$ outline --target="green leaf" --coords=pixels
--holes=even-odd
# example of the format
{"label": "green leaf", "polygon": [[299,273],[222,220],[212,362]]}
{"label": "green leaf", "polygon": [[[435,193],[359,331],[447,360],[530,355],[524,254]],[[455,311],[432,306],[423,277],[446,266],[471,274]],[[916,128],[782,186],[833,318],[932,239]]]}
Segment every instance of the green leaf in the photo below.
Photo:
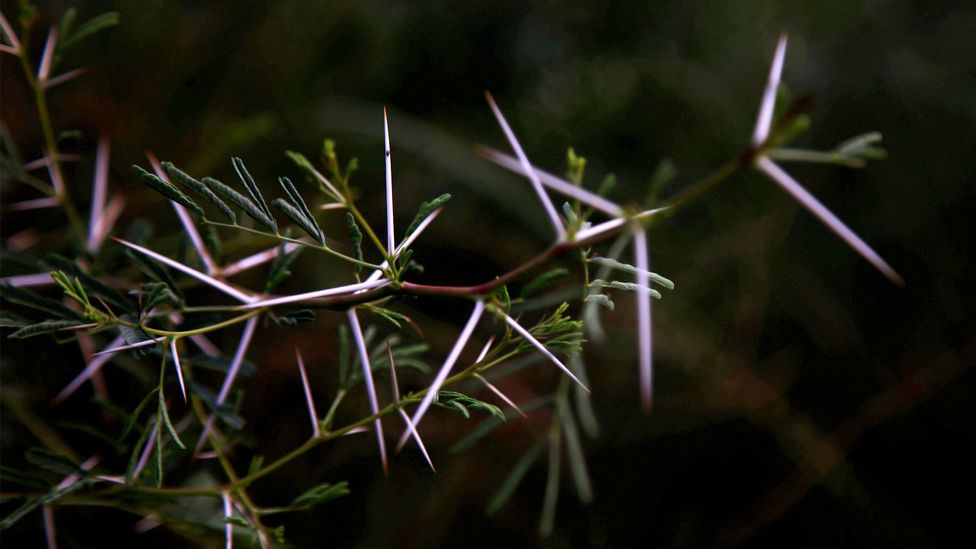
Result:
{"label": "green leaf", "polygon": [[86,325],[73,320],[49,320],[23,327],[9,335],[10,338],[17,339],[21,339],[68,329],[85,327]]}
{"label": "green leaf", "polygon": [[204,225],[201,229],[201,233],[206,249],[209,251],[212,258],[217,264],[221,263],[222,249],[222,242],[215,226],[211,225]]}
{"label": "green leaf", "polygon": [[153,430],[154,424],[153,422],[149,422],[144,427],[138,439],[133,447],[126,470],[126,479],[130,480],[134,480],[133,475],[134,472],[142,453]]}
{"label": "green leaf", "polygon": [[221,182],[211,177],[203,177],[201,180],[206,186],[216,194],[221,196],[235,205],[259,223],[277,233],[277,225],[273,218],[247,198],[232,188]]}
{"label": "green leaf", "polygon": [[584,176],[586,164],[586,158],[577,155],[571,146],[567,151],[567,162],[568,166],[567,173],[567,179],[579,187],[581,185]]}
{"label": "green leaf", "polygon": [[303,154],[289,150],[284,153],[294,164],[306,174],[307,179],[317,185],[318,189],[325,194],[331,199],[341,202],[341,198],[333,194],[322,182],[323,176]]}
{"label": "green leaf", "polygon": [[204,210],[175,186],[146,171],[137,165],[133,165],[132,168],[145,184],[158,192],[167,198],[183,206],[196,214],[202,218],[206,218]]}
{"label": "green leaf", "polygon": [[[118,329],[124,340],[126,345],[132,345],[154,339],[140,328],[134,328],[119,324]],[[132,349],[132,352],[138,356],[145,356],[153,352],[154,346],[150,345],[145,346]],[[124,315],[123,320],[132,321],[130,317]]]}
{"label": "green leaf", "polygon": [[[619,290],[636,292],[642,287],[635,283],[617,281],[607,281],[600,279],[594,279],[589,286],[591,288],[607,288]],[[645,288],[651,296],[657,299],[661,299],[663,294],[651,288]]]}
{"label": "green leaf", "polygon": [[86,423],[67,421],[59,421],[54,425],[58,430],[62,432],[70,431],[86,435],[97,441],[110,447],[117,451],[120,449],[120,445],[111,437],[105,434],[101,429]]}
{"label": "green leaf", "polygon": [[295,326],[301,323],[313,321],[316,319],[316,315],[314,311],[310,309],[299,309],[279,315],[273,316],[273,318],[279,325],[291,327]]}
{"label": "green leaf", "polygon": [[487,412],[498,419],[503,421],[507,418],[498,407],[457,392],[451,391],[440,391],[435,403],[439,405],[455,409],[466,418],[470,417],[468,410],[479,410]]}
{"label": "green leaf", "polygon": [[350,378],[350,372],[352,369],[352,360],[349,339],[349,330],[345,324],[340,324],[338,330],[338,359],[339,365],[338,369],[340,386],[346,389],[350,388],[354,382]]}
{"label": "green leaf", "polygon": [[236,216],[231,208],[214,193],[208,186],[175,167],[171,162],[162,162],[162,166],[164,170],[169,176],[172,179],[191,189],[202,196],[216,207],[232,224],[236,224]]}
{"label": "green leaf", "polygon": [[28,289],[21,287],[4,285],[0,287],[0,298],[10,303],[30,308],[53,316],[60,319],[68,319],[81,320],[82,316],[67,307],[59,301],[44,297]]}
{"label": "green leaf", "polygon": [[141,285],[141,293],[143,297],[143,309],[148,312],[157,307],[164,304],[169,304],[175,307],[179,307],[181,303],[180,298],[172,291],[168,285],[162,282],[152,282]]}
{"label": "green leaf", "polygon": [[560,432],[550,430],[549,437],[547,477],[542,509],[539,521],[539,533],[541,537],[546,538],[551,534],[555,516],[556,506],[558,499],[561,455]]}
{"label": "green leaf", "polygon": [[183,295],[165,265],[160,264],[156,260],[127,248],[123,251],[127,257],[134,266],[141,272],[153,281],[163,284],[168,287],[171,292],[179,298],[181,304],[183,300]]}
{"label": "green leaf", "polygon": [[257,185],[239,157],[232,157],[232,163],[239,178],[242,182],[251,199],[263,212],[272,223],[272,230],[277,231],[277,226],[272,215],[267,203],[264,199]]}
{"label": "green leaf", "polygon": [[123,311],[129,310],[131,304],[119,291],[84,271],[81,268],[76,262],[57,254],[49,254],[45,256],[44,261],[50,268],[63,271],[79,279],[84,286],[92,290],[94,294],[99,295],[107,302]]}
{"label": "green leaf", "polygon": [[292,221],[310,236],[321,244],[324,244],[324,237],[321,233],[321,230],[313,219],[306,218],[302,211],[294,206],[290,203],[280,198],[275,198],[273,204],[279,209]]}
{"label": "green leaf", "polygon": [[252,458],[248,468],[246,476],[251,476],[262,468],[264,461],[264,455],[256,455],[252,457]]}
{"label": "green leaf", "polygon": [[299,193],[290,180],[286,177],[282,177],[278,179],[282,187],[288,195],[292,205],[299,209],[302,215],[307,221],[310,226],[314,228],[314,234],[309,234],[320,242],[324,244],[324,233]]}
{"label": "green leaf", "polygon": [[523,287],[520,292],[519,297],[524,299],[536,293],[557,280],[569,274],[568,270],[564,268],[555,268],[539,275]]}
{"label": "green leaf", "polygon": [[0,483],[7,485],[14,483],[35,490],[40,490],[48,488],[48,484],[42,479],[32,474],[24,472],[5,466],[0,466]]}
{"label": "green leaf", "polygon": [[514,466],[502,483],[499,488],[486,506],[485,513],[490,516],[499,510],[509,499],[530,469],[533,464],[540,456],[546,445],[546,437],[539,437],[534,443],[519,460]]}
{"label": "green leaf", "polygon": [[367,305],[366,307],[369,311],[378,315],[394,325],[398,329],[402,328],[402,323],[407,324],[411,320],[408,316],[386,308],[378,306],[373,306]]}
{"label": "green leaf", "polygon": [[835,149],[835,153],[845,156],[866,159],[879,160],[887,157],[887,153],[883,148],[874,146],[882,141],[882,135],[878,132],[869,132],[849,139],[839,144]]}
{"label": "green leaf", "polygon": [[585,297],[584,302],[594,302],[606,308],[611,311],[613,311],[615,307],[614,303],[607,295],[601,294],[590,294]]}
{"label": "green leaf", "polygon": [[511,299],[510,295],[508,291],[507,285],[501,285],[495,292],[495,296],[498,300],[503,310],[507,315],[510,311],[511,307]]}
{"label": "green leaf", "polygon": [[161,417],[166,429],[175,442],[181,449],[186,450],[185,446],[179,437],[170,419],[165,401],[164,393],[161,388],[158,391],[158,406],[160,417]]}
{"label": "green leaf", "polygon": [[[218,356],[214,357],[203,354],[197,354],[188,359],[194,366],[217,372],[226,373],[228,372],[233,361],[233,357],[225,356]],[[254,363],[244,359],[239,366],[237,375],[241,377],[251,377],[256,371],[256,367]]]}
{"label": "green leaf", "polygon": [[617,183],[617,179],[615,174],[611,173],[605,176],[597,190],[597,194],[602,197],[606,196],[616,187]]}
{"label": "green leaf", "polygon": [[232,428],[238,430],[242,429],[245,424],[245,420],[242,417],[235,413],[232,406],[226,403],[218,405],[216,396],[210,389],[203,385],[192,380],[187,380],[187,386],[192,393],[197,395],[207,406],[211,410],[227,425]]}
{"label": "green leaf", "polygon": [[645,200],[645,204],[653,204],[659,199],[667,185],[674,180],[678,173],[677,168],[671,158],[663,158],[658,163],[652,175],[648,189],[648,193]]}
{"label": "green leaf", "polygon": [[25,458],[29,463],[60,475],[68,475],[76,473],[80,470],[79,464],[64,454],[46,449],[37,447],[32,447],[26,453]]}
{"label": "green leaf", "polygon": [[296,509],[306,509],[314,506],[349,494],[348,482],[342,481],[336,484],[325,483],[318,485],[298,496],[289,506],[289,508]]}
{"label": "green leaf", "polygon": [[138,418],[151,401],[157,390],[153,389],[142,400],[128,417],[123,429],[117,440],[120,442],[126,438],[138,421]]}
{"label": "green leaf", "polygon": [[271,264],[269,272],[269,277],[265,285],[265,292],[269,292],[293,274],[287,269],[291,264],[305,248],[302,246],[298,246],[291,251],[286,253],[286,243],[282,242],[279,247],[279,252],[275,257]]}
{"label": "green leaf", "polygon": [[[586,259],[589,262],[630,273],[636,274],[640,271],[634,266],[620,262],[614,259],[606,257],[594,257]],[[670,290],[675,288],[674,282],[656,273],[645,271],[651,281]]]}
{"label": "green leaf", "polygon": [[561,399],[558,404],[559,415],[566,445],[566,451],[572,475],[579,499],[584,503],[592,502],[592,486],[584,453],[577,428],[567,399]]}
{"label": "green leaf", "polygon": [[72,28],[78,13],[78,9],[71,7],[66,10],[62,15],[58,28],[61,39],[58,44],[57,50],[60,54],[64,47],[64,41],[71,37]]}
{"label": "green leaf", "polygon": [[6,311],[0,311],[0,328],[6,327],[7,328],[20,328],[31,325],[34,322],[16,314]]}
{"label": "green leaf", "polygon": [[[354,251],[354,256],[358,261],[363,261],[362,243],[363,235],[352,213],[348,212],[346,214],[348,231],[349,231]],[[359,273],[363,267],[359,264],[355,264],[355,272]]]}
{"label": "green leaf", "polygon": [[102,30],[109,28],[118,24],[120,20],[119,12],[108,12],[90,19],[82,24],[72,33],[63,40],[63,48],[66,49],[92,35]]}
{"label": "green leaf", "polygon": [[434,211],[441,207],[451,198],[451,194],[445,193],[433,199],[433,200],[422,203],[417,213],[409,225],[404,235],[404,239],[410,236],[417,228],[420,224],[425,219]]}
{"label": "green leaf", "polygon": [[[494,416],[490,416],[482,421],[479,425],[472,429],[463,437],[455,442],[449,449],[450,453],[454,454],[458,454],[468,450],[498,427],[505,424],[505,421],[500,420]],[[542,408],[550,404],[552,400],[550,396],[542,398],[537,398],[520,406],[523,412],[527,414]],[[507,420],[519,415],[517,411],[510,409],[506,409],[504,413]]]}

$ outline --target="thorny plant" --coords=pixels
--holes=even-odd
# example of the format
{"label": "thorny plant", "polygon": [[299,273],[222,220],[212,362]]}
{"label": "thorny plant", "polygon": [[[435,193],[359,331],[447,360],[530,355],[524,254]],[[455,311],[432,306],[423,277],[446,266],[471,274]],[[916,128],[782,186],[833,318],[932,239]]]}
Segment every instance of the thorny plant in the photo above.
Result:
{"label": "thorny plant", "polygon": [[[42,259],[18,251],[20,235],[5,236],[5,269],[26,264],[41,272],[3,277],[4,325],[15,340],[52,333],[58,340],[76,342],[88,358],[86,366],[51,402],[55,407],[91,381],[101,406],[124,426],[116,435],[88,429],[107,441],[105,452],[127,453],[126,468],[102,469],[100,454],[85,459],[45,429],[28,426],[46,447],[29,450],[26,459],[37,471],[3,468],[5,484],[23,487],[4,496],[21,504],[5,503],[4,529],[40,509],[49,545],[55,545],[55,506],[94,505],[125,509],[144,517],[139,528],[183,523],[223,532],[228,548],[235,540],[267,546],[283,541],[283,533],[264,524],[268,515],[302,510],[349,493],[346,481],[315,485],[284,506],[262,507],[249,496],[248,488],[317,447],[356,432],[373,431],[384,472],[389,466],[385,417],[397,416],[403,427],[394,447],[397,452],[412,440],[434,471],[422,437],[423,420],[434,405],[468,416],[475,410],[491,416],[454,447],[467,449],[503,422],[551,406],[551,426],[521,457],[488,505],[489,514],[500,508],[535,461],[547,453],[548,473],[540,523],[543,536],[552,529],[564,455],[581,501],[593,498],[580,431],[593,437],[597,430],[580,350],[585,337],[601,342],[600,308],[612,310],[617,292],[631,292],[635,298],[639,396],[647,413],[653,404],[652,300],[675,284],[650,270],[647,233],[655,222],[741,170],[756,169],[786,191],[889,279],[900,285],[903,280],[874,251],[778,165],[777,161],[826,162],[857,167],[884,154],[877,133],[854,138],[827,152],[783,148],[808,123],[803,103],[774,115],[787,38],[779,38],[751,140],[742,153],[668,201],[651,208],[625,207],[607,198],[612,180],[595,192],[584,187],[585,160],[569,150],[566,179],[533,166],[494,99],[486,93],[487,102],[515,156],[482,147],[483,157],[528,179],[555,236],[550,247],[500,275],[475,286],[425,285],[409,281],[416,264],[411,247],[447,206],[448,194],[425,203],[405,231],[394,227],[395,193],[388,121],[384,110],[385,218],[379,228],[356,207],[355,160],[341,164],[332,141],[325,141],[320,166],[295,151],[286,153],[319,194],[307,199],[287,176],[278,179],[282,197],[269,202],[296,228],[281,226],[262,189],[238,157],[231,160],[240,188],[206,176],[199,179],[149,155],[147,169],[134,165],[136,178],[168,199],[193,249],[174,258],[154,250],[145,231],[130,230],[128,239],[112,238],[125,256],[102,253],[124,206],[121,194],[109,191],[109,141],[99,140],[88,222],[83,221],[63,176],[63,164],[79,158],[60,153],[48,109],[47,90],[82,73],[75,69],[52,77],[65,49],[92,33],[116,23],[117,15],[108,13],[75,28],[71,10],[49,33],[37,68],[29,56],[32,13],[23,13],[19,36],[1,13],[3,52],[18,58],[34,97],[45,148],[40,158],[26,163],[4,127],[3,177],[35,188],[43,197],[6,205],[9,214],[39,208],[61,208],[70,234]],[[312,432],[307,441],[268,462],[256,457],[242,474],[231,450],[243,441],[240,380],[255,368],[245,359],[263,318],[287,327],[315,318],[315,310],[342,312],[346,322],[337,330],[339,363],[310,365],[338,371],[339,387],[324,416],[315,403],[300,349],[293,349]],[[446,356],[432,372],[420,357],[428,348],[408,335],[415,322],[397,309],[398,296],[446,296],[470,303],[470,313]],[[519,370],[498,368],[522,356],[540,356],[563,374],[552,396],[518,405],[490,381]],[[102,367],[111,360],[128,360],[133,352],[141,369],[159,367],[144,399],[131,411],[108,403]],[[296,294],[273,294],[302,251],[324,254],[347,266],[345,281]],[[577,258],[582,277],[578,304],[563,303],[539,317],[529,300],[569,273],[564,268],[543,269],[561,255]],[[220,235],[232,232],[275,243],[269,248],[225,263],[219,259]],[[205,485],[167,483],[169,473],[197,468],[204,458],[216,458],[224,478]],[[370,411],[354,422],[337,424],[345,398],[353,391],[366,392]],[[170,504],[189,498],[213,498],[212,516],[186,516]],[[397,366],[431,374],[424,389],[400,392]],[[266,264],[271,264],[264,286],[250,289],[232,281],[237,275]],[[239,325],[243,327],[236,347],[222,350],[210,342],[213,335]],[[492,332],[473,362],[461,359],[478,327]],[[324,230],[323,217],[343,216],[347,234]],[[508,410],[452,389],[478,390]],[[193,304],[203,292],[201,283],[224,297]],[[364,317],[394,329],[384,338],[376,325],[362,326]],[[209,384],[206,369],[222,373],[220,384]],[[509,295],[509,284],[523,283],[519,296]],[[563,195],[567,201],[557,208],[550,194]],[[630,245],[632,264],[619,259]],[[605,253],[598,247],[615,238]],[[33,173],[45,168],[47,179]]]}

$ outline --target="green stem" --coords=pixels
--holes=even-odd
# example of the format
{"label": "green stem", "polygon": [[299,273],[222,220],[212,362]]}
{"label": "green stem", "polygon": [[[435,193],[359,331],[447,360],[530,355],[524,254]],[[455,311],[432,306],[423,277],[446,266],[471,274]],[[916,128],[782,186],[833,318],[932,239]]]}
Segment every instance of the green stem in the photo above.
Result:
{"label": "green stem", "polygon": [[170,331],[153,328],[143,325],[123,321],[119,318],[118,322],[131,328],[139,328],[149,334],[159,336],[179,338],[202,334],[221,329],[244,321],[263,312],[263,309],[256,309],[245,314],[214,324],[191,330],[181,331]]}
{"label": "green stem", "polygon": [[47,102],[44,83],[37,78],[28,56],[27,32],[25,32],[25,39],[22,43],[21,64],[28,84],[34,92],[34,99],[39,121],[44,137],[46,151],[52,175],[52,186],[55,180],[61,181],[61,187],[55,187],[55,195],[67,216],[75,237],[82,246],[86,240],[84,225],[67,189],[60,163],[60,155]]}
{"label": "green stem", "polygon": [[224,223],[206,219],[202,219],[203,224],[219,227],[230,228],[281,241],[303,246],[327,253],[328,254],[348,262],[373,270],[382,270],[381,266],[360,260],[337,251],[324,244],[319,244],[289,237],[275,233],[268,232],[255,229],[236,224]]}

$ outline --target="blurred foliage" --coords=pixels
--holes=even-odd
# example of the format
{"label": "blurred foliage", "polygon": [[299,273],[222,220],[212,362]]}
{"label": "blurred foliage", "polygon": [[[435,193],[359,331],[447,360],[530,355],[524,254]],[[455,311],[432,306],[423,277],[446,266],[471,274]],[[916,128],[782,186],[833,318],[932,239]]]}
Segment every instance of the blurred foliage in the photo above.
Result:
{"label": "blurred foliage", "polygon": [[[87,67],[85,75],[50,92],[56,127],[82,132],[62,143],[67,152],[91,150],[100,131],[113,140],[111,181],[129,195],[121,227],[146,216],[165,234],[176,221],[127,169],[149,149],[193,173],[231,174],[228,157],[244,156],[257,177],[294,172],[285,149],[313,156],[326,136],[361,160],[360,181],[375,181],[376,191],[364,196],[366,216],[382,217],[382,107],[388,106],[403,226],[424,198],[450,191],[453,205],[415,251],[422,263],[454,266],[422,277],[440,283],[480,282],[479,274],[519,262],[546,241],[546,223],[524,183],[476,158],[473,143],[504,144],[481,94],[487,88],[504,107],[531,160],[561,173],[568,145],[587,157],[591,177],[617,174],[613,198],[636,203],[646,197],[660,159],[669,158],[677,174],[655,196],[667,196],[741,150],[747,141],[773,44],[783,29],[792,36],[783,80],[795,96],[813,96],[812,126],[798,144],[824,148],[870,129],[883,133],[889,158],[860,171],[816,165],[794,169],[800,180],[879,250],[909,281],[905,289],[893,287],[760,176],[740,175],[651,231],[652,263],[681,286],[655,307],[658,395],[652,416],[639,415],[630,331],[613,329],[588,362],[601,434],[584,445],[593,479],[594,503],[583,507],[568,489],[561,492],[551,543],[558,546],[860,545],[943,546],[961,532],[970,514],[964,505],[975,484],[969,448],[976,447],[972,364],[976,363],[976,295],[970,282],[976,263],[972,209],[976,203],[976,59],[971,48],[976,9],[964,3],[896,2],[622,2],[596,6],[586,2],[277,2],[40,2],[39,16],[53,22],[72,4],[85,16],[116,9],[122,23],[69,51],[69,62]],[[465,456],[450,456],[447,447],[471,426],[460,420],[431,425],[427,443],[440,470],[431,477],[420,461],[400,460],[386,479],[377,473],[369,441],[326,448],[279,475],[254,497],[270,497],[337,470],[352,490],[342,504],[283,519],[288,538],[298,546],[319,546],[324,526],[331,544],[343,546],[534,545],[546,470],[537,462],[506,506],[487,518],[483,509],[548,418],[510,421]],[[3,355],[3,463],[15,465],[34,442],[19,424],[36,415],[63,421],[79,406],[50,410],[46,403],[76,371],[62,349],[39,348],[33,357]],[[275,350],[281,341],[265,341],[252,355],[257,385],[241,412],[256,432],[288,449],[301,442],[304,411],[293,366]],[[78,545],[126,539],[147,547],[188,543],[163,530],[136,535],[129,514],[100,515],[82,507],[58,511],[60,531]],[[2,120],[25,151],[40,151],[41,138],[18,65],[2,57]],[[528,401],[553,379],[540,372],[501,387],[517,401]],[[10,545],[37,545],[44,535],[38,519],[4,534]],[[3,212],[6,236],[55,218]],[[465,314],[437,303],[416,306],[427,325]],[[334,363],[335,350],[324,346],[307,360]],[[334,372],[310,371],[313,385],[334,383]],[[85,180],[94,168],[87,158],[68,179]],[[429,329],[430,345],[443,350],[451,341]],[[632,311],[621,302],[613,316],[627,326]],[[4,203],[23,198],[22,189],[3,187]],[[292,267],[297,279],[322,276]],[[15,2],[3,1],[4,14],[17,13]]]}

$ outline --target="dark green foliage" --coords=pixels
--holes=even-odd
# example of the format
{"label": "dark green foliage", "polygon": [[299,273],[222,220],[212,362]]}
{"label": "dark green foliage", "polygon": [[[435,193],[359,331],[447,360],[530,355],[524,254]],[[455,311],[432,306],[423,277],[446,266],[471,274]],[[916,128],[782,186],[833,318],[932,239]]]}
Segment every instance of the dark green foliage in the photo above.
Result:
{"label": "dark green foliage", "polygon": [[299,224],[314,238],[319,242],[324,244],[324,234],[305,202],[292,183],[287,177],[282,177],[278,180],[288,196],[292,206],[296,208],[301,216],[305,221]]}
{"label": "dark green foliage", "polygon": [[42,312],[59,319],[67,319],[80,320],[83,318],[78,313],[70,309],[60,302],[49,298],[44,297],[28,289],[22,287],[8,286],[0,286],[0,298],[9,303],[22,306]]}
{"label": "dark green foliage", "polygon": [[200,180],[216,194],[221,196],[235,205],[256,221],[275,232],[277,231],[277,224],[271,216],[249,199],[225,184],[211,177],[204,177]]}
{"label": "dark green foliage", "polygon": [[63,256],[55,254],[49,254],[44,258],[44,262],[52,269],[63,271],[78,279],[83,285],[95,295],[99,296],[112,306],[122,311],[128,310],[131,306],[130,302],[117,290],[85,272],[77,263]]}
{"label": "dark green foliage", "polygon": [[42,322],[23,327],[12,333],[9,337],[16,339],[23,339],[39,335],[75,328],[83,327],[84,325],[75,320],[48,320]]}
{"label": "dark green foliage", "polygon": [[523,287],[519,295],[520,298],[526,298],[531,296],[548,286],[557,280],[569,274],[568,270],[564,268],[555,268],[539,275]]}
{"label": "dark green foliage", "polygon": [[226,403],[217,405],[216,395],[210,389],[203,385],[192,380],[187,380],[187,386],[191,393],[195,394],[206,404],[209,409],[219,417],[225,424],[234,429],[239,430],[245,425],[245,421],[242,417],[235,413],[232,406]]}
{"label": "dark green foliage", "polygon": [[131,166],[135,172],[147,186],[155,190],[167,198],[183,206],[196,214],[202,218],[206,217],[203,209],[176,187],[170,183],[161,179],[155,175],[148,172],[136,165]]}
{"label": "dark green foliage", "polygon": [[[349,231],[354,251],[354,257],[361,262],[363,260],[362,243],[363,235],[352,213],[347,212],[346,215],[348,231]],[[357,273],[361,271],[362,266],[358,264],[354,268]]]}
{"label": "dark green foliage", "polygon": [[404,238],[409,237],[423,221],[428,216],[434,211],[444,205],[451,198],[451,194],[445,193],[433,199],[433,200],[422,203],[417,213],[405,231]]}
{"label": "dark green foliage", "polygon": [[469,418],[470,414],[469,410],[479,410],[487,412],[497,419],[504,421],[506,417],[498,407],[460,393],[452,391],[440,391],[435,402],[439,406],[455,410],[462,414],[465,418]]}
{"label": "dark green foliage", "polygon": [[342,496],[348,495],[350,492],[347,481],[342,481],[336,484],[324,483],[313,488],[296,497],[288,507],[289,510],[306,509]]}
{"label": "dark green foliage", "polygon": [[[229,371],[232,361],[232,357],[226,356],[218,356],[214,357],[203,354],[193,355],[187,360],[195,366],[217,372],[226,373]],[[255,373],[256,367],[254,363],[244,359],[240,364],[237,376],[242,377],[250,377]]]}
{"label": "dark green foliage", "polygon": [[278,253],[271,264],[268,279],[265,285],[265,292],[269,292],[275,289],[278,285],[293,274],[289,271],[289,267],[302,251],[305,247],[299,246],[286,253],[286,243],[282,242],[279,247]]}
{"label": "dark green foliage", "polygon": [[170,274],[166,266],[159,263],[152,258],[128,248],[125,248],[124,252],[129,261],[135,265],[138,270],[155,282],[163,284],[182,302],[183,295],[175,281]]}
{"label": "dark green foliage", "polygon": [[301,323],[313,321],[316,319],[316,315],[314,311],[310,309],[299,309],[279,315],[273,317],[278,324],[284,326],[293,327]]}
{"label": "dark green foliage", "polygon": [[[158,410],[163,423],[167,431],[180,449],[187,449],[180,439],[170,419],[166,405],[164,393],[161,384],[159,390],[157,391],[158,399]],[[156,451],[160,451],[158,447]]]}
{"label": "dark green foliage", "polygon": [[138,419],[142,412],[149,404],[152,400],[156,392],[155,388],[149,392],[126,419],[123,429],[118,438],[118,441],[123,441],[137,424],[138,423]]}
{"label": "dark green foliage", "polygon": [[119,12],[107,12],[91,18],[72,31],[71,27],[74,17],[74,10],[68,10],[62,19],[63,23],[67,24],[67,28],[61,27],[62,34],[59,46],[59,50],[65,50],[92,35],[102,30],[109,28],[118,24],[120,20]]}
{"label": "dark green foliage", "polygon": [[321,244],[324,244],[324,237],[321,233],[321,229],[319,228],[314,220],[305,216],[302,211],[283,199],[279,198],[273,200],[273,204],[283,212],[286,216],[303,230],[303,231]]}
{"label": "dark green foliage", "polygon": [[322,181],[324,178],[306,157],[300,153],[292,151],[286,151],[286,156],[293,161],[295,165],[303,171],[306,175],[308,180],[316,185],[321,192],[331,199],[342,203],[342,198],[331,191]]}
{"label": "dark green foliage", "polygon": [[238,176],[245,188],[253,203],[257,205],[271,223],[271,229],[277,233],[277,226],[269,208],[261,193],[259,188],[250,174],[244,165],[242,160],[237,157],[232,157],[232,164]]}
{"label": "dark green foliage", "polygon": [[[608,257],[593,257],[587,259],[588,262],[634,274],[636,274],[640,271],[635,267],[629,264],[624,263]],[[645,272],[651,281],[672,291],[675,286],[672,281],[656,273],[650,272]]]}
{"label": "dark green foliage", "polygon": [[162,162],[163,169],[168,174],[170,178],[190,188],[213,204],[232,223],[236,223],[236,216],[229,206],[223,201],[208,187],[203,183],[175,167],[171,162]]}
{"label": "dark green foliage", "polygon": [[160,305],[167,304],[177,307],[181,305],[181,300],[165,283],[159,282],[150,282],[142,285],[141,289],[143,304],[143,310],[147,312],[152,310]]}
{"label": "dark green foliage", "polygon": [[[139,328],[133,328],[119,324],[118,329],[124,340],[126,345],[131,345],[154,339]],[[144,356],[151,353],[156,348],[152,345],[147,345],[133,349],[132,352],[139,356]],[[132,317],[123,317],[124,320],[133,321]]]}
{"label": "dark green foliage", "polygon": [[657,203],[667,187],[675,178],[678,174],[677,168],[673,161],[669,158],[665,158],[659,161],[652,175],[644,203],[652,206]]}
{"label": "dark green foliage", "polygon": [[495,494],[486,506],[485,513],[489,515],[493,514],[503,507],[546,447],[547,438],[543,437],[539,437],[513,467]]}
{"label": "dark green foliage", "polygon": [[64,454],[37,447],[33,447],[28,450],[24,458],[30,463],[59,475],[69,475],[75,473],[80,470],[79,464]]}

